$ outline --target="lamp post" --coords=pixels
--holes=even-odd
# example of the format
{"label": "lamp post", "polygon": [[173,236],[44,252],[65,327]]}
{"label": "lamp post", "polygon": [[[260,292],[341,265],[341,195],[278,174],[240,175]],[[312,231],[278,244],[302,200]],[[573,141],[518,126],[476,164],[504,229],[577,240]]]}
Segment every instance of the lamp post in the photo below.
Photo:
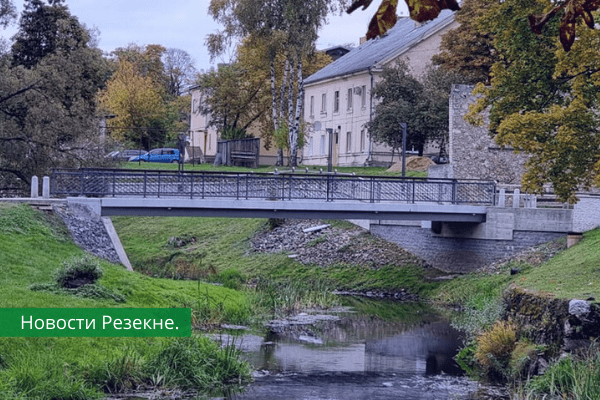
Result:
{"label": "lamp post", "polygon": [[328,172],[332,172],[332,163],[333,143],[333,129],[331,128],[326,128],[326,132],[328,133],[329,137],[329,141],[328,160]]}
{"label": "lamp post", "polygon": [[405,122],[401,122],[400,125],[402,129],[402,177],[404,180],[406,173],[406,152],[407,130],[407,123]]}

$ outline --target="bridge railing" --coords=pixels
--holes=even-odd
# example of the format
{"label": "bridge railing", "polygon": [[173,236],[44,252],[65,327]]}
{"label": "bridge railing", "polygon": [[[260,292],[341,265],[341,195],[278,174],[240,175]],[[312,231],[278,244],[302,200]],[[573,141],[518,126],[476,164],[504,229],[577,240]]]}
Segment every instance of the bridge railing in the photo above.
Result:
{"label": "bridge railing", "polygon": [[187,172],[167,171],[141,171],[106,169],[79,169],[77,170],[55,170],[52,175],[51,192],[53,196],[65,196],[122,197],[130,196],[153,197],[167,197],[172,196],[196,199],[224,198],[243,199],[345,201],[422,203],[494,205],[495,183],[480,181],[461,181],[450,179],[434,179],[369,176],[253,173],[230,173],[202,171]]}

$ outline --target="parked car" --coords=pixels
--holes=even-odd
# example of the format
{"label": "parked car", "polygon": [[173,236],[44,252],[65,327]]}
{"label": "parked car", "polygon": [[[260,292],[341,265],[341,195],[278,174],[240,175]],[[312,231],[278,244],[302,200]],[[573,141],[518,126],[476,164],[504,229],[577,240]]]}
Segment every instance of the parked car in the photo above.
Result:
{"label": "parked car", "polygon": [[180,158],[180,154],[179,150],[172,148],[160,148],[158,149],[154,149],[149,152],[145,154],[129,158],[129,161],[156,162],[165,163],[175,163],[179,162]]}
{"label": "parked car", "polygon": [[148,153],[144,150],[124,150],[122,151],[113,151],[106,155],[105,157],[117,161],[129,161],[129,159],[133,157],[142,155]]}

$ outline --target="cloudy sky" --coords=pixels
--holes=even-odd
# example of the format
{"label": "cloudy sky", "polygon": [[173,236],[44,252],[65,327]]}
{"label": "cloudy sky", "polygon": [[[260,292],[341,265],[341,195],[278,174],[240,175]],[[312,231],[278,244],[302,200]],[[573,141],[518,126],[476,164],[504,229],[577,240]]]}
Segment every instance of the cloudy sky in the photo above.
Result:
{"label": "cloudy sky", "polygon": [[[204,43],[207,34],[214,32],[220,28],[207,14],[208,0],[67,0],[66,2],[72,14],[78,17],[79,21],[89,27],[97,27],[100,32],[100,48],[107,52],[131,43],[137,43],[138,45],[159,44],[169,48],[176,48],[184,50],[190,54],[195,61],[196,69],[209,69],[211,65]],[[328,24],[320,33],[316,49],[322,49],[333,46],[352,43],[358,45],[359,38],[365,35],[370,18],[375,12],[380,1],[374,1],[366,11],[358,10],[351,15],[331,16]],[[14,26],[4,31],[0,30],[0,35],[6,38],[12,36],[16,30]],[[19,11],[23,8],[23,0],[13,0]],[[403,7],[399,11],[406,15],[405,4],[401,2]]]}

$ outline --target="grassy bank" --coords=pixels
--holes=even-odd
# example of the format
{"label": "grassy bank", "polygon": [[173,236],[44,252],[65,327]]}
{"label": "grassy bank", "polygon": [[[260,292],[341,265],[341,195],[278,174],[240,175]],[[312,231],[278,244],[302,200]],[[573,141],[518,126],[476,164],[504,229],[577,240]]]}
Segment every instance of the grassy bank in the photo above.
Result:
{"label": "grassy bank", "polygon": [[[247,381],[250,375],[248,365],[239,361],[235,351],[220,349],[207,339],[194,334],[192,338],[177,339],[169,338],[0,338],[0,398],[71,399],[87,399],[103,397],[103,393],[131,389],[141,386],[209,390],[232,382]],[[249,317],[249,301],[243,293],[226,288],[194,282],[154,278],[126,271],[123,267],[104,262],[100,263],[104,273],[97,285],[103,290],[88,293],[30,290],[31,285],[47,285],[52,283],[54,271],[66,260],[83,257],[83,253],[68,236],[62,221],[32,209],[26,205],[16,206],[0,203],[0,308],[138,307],[147,308],[191,307],[197,324],[209,323],[213,320],[226,320],[236,324],[246,322]],[[126,302],[116,301],[105,293],[116,294]],[[182,363],[189,366],[183,370],[176,366]],[[198,358],[204,359],[207,363],[197,363]]]}
{"label": "grassy bank", "polygon": [[[276,281],[309,282],[320,282],[330,288],[353,290],[396,290],[402,288],[426,296],[439,284],[426,281],[428,277],[438,275],[437,271],[422,268],[414,264],[390,265],[380,268],[371,268],[363,265],[337,264],[325,268],[317,265],[304,265],[285,254],[269,254],[251,251],[250,240],[258,230],[269,229],[268,220],[260,219],[193,218],[129,217],[118,217],[113,221],[130,260],[135,269],[153,276],[167,276],[177,278],[189,277],[224,283],[225,277],[232,271],[242,276],[248,281],[263,277]],[[372,237],[363,240],[379,240]]]}
{"label": "grassy bank", "polygon": [[[304,265],[285,254],[265,254],[252,251],[249,240],[259,231],[269,227],[264,219],[145,218],[121,217],[112,219],[136,272],[127,272],[122,267],[100,262],[105,272],[98,284],[108,292],[127,299],[124,304],[111,297],[48,291],[31,291],[30,286],[52,283],[52,273],[66,260],[84,255],[70,239],[61,221],[28,207],[0,204],[0,303],[1,307],[191,307],[195,324],[205,326],[227,322],[235,324],[251,323],[264,314],[271,315],[277,310],[292,312],[305,305],[328,305],[336,301],[328,294],[332,288],[355,290],[379,289],[392,291],[402,288],[437,303],[461,305],[463,311],[455,323],[471,332],[473,340],[485,332],[495,331],[500,336],[509,329],[493,327],[502,314],[500,296],[510,285],[545,295],[566,298],[600,298],[596,279],[600,266],[600,229],[586,233],[581,243],[557,254],[555,245],[542,246],[530,255],[503,265],[459,277],[450,281],[433,281],[439,272],[412,264],[396,265],[374,268],[360,265],[340,264],[330,266]],[[159,338],[151,339],[121,338],[44,339],[0,338],[0,398],[94,398],[111,391],[120,391],[139,386],[155,387],[199,387],[205,390],[248,377],[248,365],[239,362],[235,350],[221,350],[204,338],[195,335],[189,340]],[[523,398],[543,398],[545,388],[552,387],[553,377],[548,382],[523,389]],[[163,360],[175,360],[179,354],[186,354],[185,368],[176,367]],[[556,368],[582,369],[589,364],[574,360]],[[213,361],[200,366],[218,365],[218,369],[196,370],[199,358]],[[243,288],[257,286],[263,296],[258,296],[256,290]],[[590,357],[592,366],[597,366],[598,358]],[[464,357],[474,359],[475,349]],[[511,275],[510,270],[519,270],[519,274]],[[557,377],[564,370],[554,370]],[[222,283],[217,287],[208,282]]]}

